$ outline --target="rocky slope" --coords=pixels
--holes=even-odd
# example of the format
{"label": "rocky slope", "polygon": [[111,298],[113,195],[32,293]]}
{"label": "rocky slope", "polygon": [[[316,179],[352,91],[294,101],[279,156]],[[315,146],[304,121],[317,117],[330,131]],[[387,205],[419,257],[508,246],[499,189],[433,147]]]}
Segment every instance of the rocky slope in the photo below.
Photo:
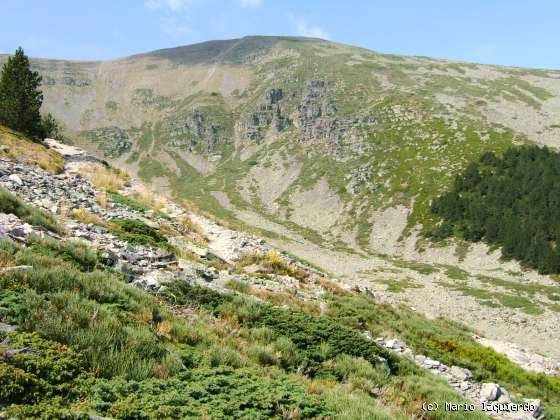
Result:
{"label": "rocky slope", "polygon": [[[348,284],[334,282],[324,273],[285,254],[278,253],[263,239],[231,230],[197,213],[188,211],[166,198],[159,211],[140,211],[111,200],[107,203],[100,199],[105,193],[79,174],[82,167],[93,164],[102,168],[105,164],[82,151],[48,140],[52,149],[62,152],[66,162],[66,170],[56,176],[36,167],[0,158],[0,186],[17,194],[27,202],[61,217],[64,224],[64,232],[56,234],[24,222],[15,215],[0,213],[0,236],[31,246],[36,235],[63,241],[75,239],[100,250],[104,263],[127,275],[131,282],[154,293],[164,289],[170,282],[178,280],[211,288],[222,293],[230,291],[232,284],[251,284],[252,294],[269,293],[290,296],[304,303],[317,304],[323,311],[327,305],[324,295],[334,288],[351,289]],[[540,418],[542,412],[541,401],[534,399],[520,400],[519,395],[514,399],[517,409],[511,410],[512,398],[507,390],[494,383],[477,383],[469,370],[459,366],[450,366],[417,353],[401,341],[391,337],[376,338],[375,342],[443,378],[472,404],[495,418],[512,419]],[[166,233],[167,240],[178,248],[190,251],[188,259],[176,251],[171,252],[148,246],[134,246],[118,237],[118,232],[112,231],[110,223],[120,219],[142,220],[146,224]],[[552,375],[560,374],[560,363],[518,349],[525,359],[517,358],[524,368]],[[285,274],[275,274],[275,269],[265,264],[266,258],[275,259],[277,267],[284,267]],[[32,266],[11,266],[0,269],[0,275],[15,270],[32,270]],[[4,352],[10,358],[19,351],[33,353],[33,349],[17,349]],[[0,322],[0,331],[13,332],[17,328]],[[375,294],[366,286],[356,286],[365,294]],[[249,256],[255,261],[249,265],[238,265]],[[497,346],[496,342],[477,338],[486,345]],[[189,228],[181,221],[186,218],[193,224]],[[123,193],[132,194],[134,189],[129,187]],[[89,223],[84,222],[84,214],[89,215]],[[367,330],[363,332],[370,341],[371,336]]]}
{"label": "rocky slope", "polygon": [[279,37],[250,37],[162,50],[105,62],[75,62],[37,59],[32,62],[44,77],[45,108],[63,122],[69,139],[176,197],[187,198],[223,221],[244,229],[256,228],[278,248],[294,252],[324,269],[347,284],[370,288],[391,302],[404,302],[434,317],[441,315],[468,323],[482,333],[549,356],[560,357],[558,341],[549,337],[560,337],[560,289],[555,279],[522,269],[516,262],[501,262],[499,251],[454,241],[435,247],[420,236],[421,230],[435,223],[427,208],[430,200],[447,189],[455,173],[486,150],[500,151],[512,145],[527,142],[558,146],[560,75],[557,71],[522,69],[382,54],[316,39]]}

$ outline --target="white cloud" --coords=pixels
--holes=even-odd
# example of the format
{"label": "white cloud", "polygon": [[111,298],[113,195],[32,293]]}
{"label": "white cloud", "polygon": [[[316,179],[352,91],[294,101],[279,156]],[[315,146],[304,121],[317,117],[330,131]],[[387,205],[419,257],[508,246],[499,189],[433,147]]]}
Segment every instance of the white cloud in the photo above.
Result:
{"label": "white cloud", "polygon": [[313,25],[309,25],[305,19],[295,17],[293,14],[290,14],[289,17],[292,22],[295,26],[296,33],[301,36],[317,38],[325,39],[329,39],[329,36],[326,31],[322,28],[318,26]]}
{"label": "white cloud", "polygon": [[173,12],[180,12],[184,10],[187,6],[189,2],[188,0],[145,0],[144,4],[148,8],[152,10],[164,9],[168,9]]}
{"label": "white cloud", "polygon": [[183,22],[173,19],[164,19],[162,22],[163,30],[164,28],[165,33],[173,38],[182,38],[186,35],[191,35],[193,32],[191,28]]}
{"label": "white cloud", "polygon": [[264,0],[240,0],[241,5],[244,7],[259,7],[262,5],[263,1]]}
{"label": "white cloud", "polygon": [[192,7],[198,3],[194,0],[144,0],[145,7],[153,11],[158,12],[160,25],[163,32],[176,41],[184,42],[188,40],[190,41],[193,36],[194,32],[191,25],[192,21],[191,17]]}

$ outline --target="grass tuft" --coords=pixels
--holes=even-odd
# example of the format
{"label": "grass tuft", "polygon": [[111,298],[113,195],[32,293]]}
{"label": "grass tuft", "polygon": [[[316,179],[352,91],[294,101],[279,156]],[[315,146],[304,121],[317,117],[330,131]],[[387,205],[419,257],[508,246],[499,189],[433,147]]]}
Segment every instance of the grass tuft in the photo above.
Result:
{"label": "grass tuft", "polygon": [[13,214],[29,224],[36,226],[40,226],[52,232],[61,233],[61,228],[57,223],[53,216],[48,213],[27,204],[10,192],[0,187],[0,212],[4,213]]}

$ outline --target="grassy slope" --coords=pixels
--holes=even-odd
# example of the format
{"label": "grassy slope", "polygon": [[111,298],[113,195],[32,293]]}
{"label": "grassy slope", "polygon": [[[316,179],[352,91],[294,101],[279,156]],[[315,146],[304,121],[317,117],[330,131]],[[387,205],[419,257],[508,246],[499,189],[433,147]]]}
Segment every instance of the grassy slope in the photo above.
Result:
{"label": "grassy slope", "polygon": [[53,173],[58,173],[62,171],[64,167],[64,162],[62,156],[55,152],[46,148],[42,145],[29,139],[21,134],[3,126],[0,126],[0,145],[5,147],[0,152],[0,157],[6,158],[28,164],[36,164],[46,171]]}
{"label": "grassy slope", "polygon": [[[403,338],[418,351],[448,363],[470,367],[478,380],[499,382],[515,393],[543,399],[550,419],[558,415],[559,380],[524,372],[496,353],[475,343],[466,329],[443,321],[429,321],[404,309],[392,309],[353,294],[332,295],[327,316],[319,317],[300,308],[282,309],[247,298],[222,294],[176,282],[158,298],[125,283],[122,278],[102,265],[96,251],[73,242],[47,241],[36,239],[26,249],[7,241],[0,242],[0,266],[33,265],[30,272],[11,272],[0,275],[0,320],[19,325],[25,332],[10,334],[10,348],[32,347],[41,352],[0,357],[3,386],[1,396],[9,414],[24,416],[51,415],[60,417],[64,413],[94,413],[121,418],[173,418],[184,416],[229,416],[265,418],[300,414],[304,417],[329,416],[339,418],[404,418],[419,414],[421,401],[462,401],[447,385],[405,359],[394,356],[364,338],[358,331],[369,329],[372,334],[391,332]],[[455,418],[450,413],[438,412],[428,418]],[[389,373],[380,365],[378,356],[388,360]],[[480,414],[470,412],[471,418],[483,418]]]}
{"label": "grassy slope", "polygon": [[[234,416],[256,418],[279,417],[289,412],[305,417],[336,416],[389,418],[377,404],[387,405],[397,418],[418,412],[417,399],[426,398],[461,400],[442,382],[369,342],[353,330],[299,311],[281,310],[246,299],[225,296],[179,283],[166,293],[171,302],[186,312],[168,310],[165,303],[126,283],[100,266],[96,253],[78,244],[35,240],[29,248],[23,249],[10,242],[0,242],[0,256],[4,265],[29,264],[35,267],[30,273],[14,272],[0,276],[0,311],[3,321],[13,323],[34,334],[16,333],[11,335],[11,348],[29,346],[41,352],[1,358],[2,378],[10,385],[3,388],[1,398],[8,406],[8,413],[29,416],[40,412],[57,416],[67,411],[96,413],[120,418],[160,416],[164,418],[189,415]],[[402,386],[410,391],[405,401],[380,398],[379,387],[396,396]],[[387,357],[391,371],[389,376],[378,363],[378,356]],[[423,383],[421,391],[413,391],[413,383]]]}

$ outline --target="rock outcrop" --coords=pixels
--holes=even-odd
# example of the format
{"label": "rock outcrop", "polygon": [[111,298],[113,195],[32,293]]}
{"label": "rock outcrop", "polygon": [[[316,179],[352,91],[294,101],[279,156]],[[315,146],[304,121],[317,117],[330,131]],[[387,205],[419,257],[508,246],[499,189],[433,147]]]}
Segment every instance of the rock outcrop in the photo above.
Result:
{"label": "rock outcrop", "polygon": [[262,102],[258,105],[257,109],[250,112],[240,124],[240,129],[243,139],[257,142],[258,143],[262,141],[269,129],[273,128],[277,132],[281,132],[292,125],[292,121],[285,115],[286,113],[285,105],[283,105],[284,91],[280,88],[273,88],[266,91]]}
{"label": "rock outcrop", "polygon": [[191,151],[198,151],[202,153],[211,153],[217,144],[224,144],[230,141],[229,138],[231,134],[225,125],[206,113],[201,109],[194,109],[193,111],[166,119],[162,126],[162,130],[166,135],[171,146]]}
{"label": "rock outcrop", "polygon": [[[528,420],[541,417],[542,409],[540,400],[513,398],[507,390],[495,383],[478,383],[474,381],[473,376],[470,370],[457,366],[448,366],[436,360],[431,359],[421,354],[416,354],[412,349],[402,342],[394,338],[387,339],[379,337],[373,340],[378,344],[413,361],[419,366],[429,370],[446,380],[449,384],[470,401],[492,417],[498,419]],[[367,338],[372,339],[368,332],[364,333]]]}
{"label": "rock outcrop", "polygon": [[127,131],[117,126],[111,126],[107,127],[99,128],[87,131],[82,134],[103,153],[105,157],[112,158],[116,158],[129,151],[132,147],[132,143],[128,134]]}

